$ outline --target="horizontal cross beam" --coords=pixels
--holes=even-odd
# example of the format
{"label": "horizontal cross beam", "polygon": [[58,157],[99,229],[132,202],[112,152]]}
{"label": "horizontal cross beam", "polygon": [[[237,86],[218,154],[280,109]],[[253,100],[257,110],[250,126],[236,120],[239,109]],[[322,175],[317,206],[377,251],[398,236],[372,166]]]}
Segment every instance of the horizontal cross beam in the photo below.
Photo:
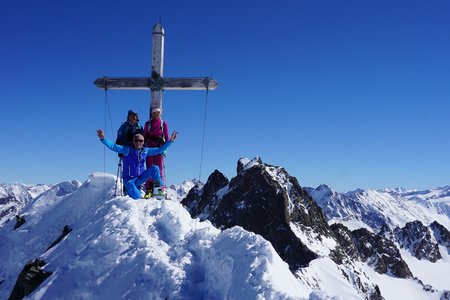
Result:
{"label": "horizontal cross beam", "polygon": [[139,90],[213,90],[217,88],[219,84],[215,79],[209,77],[199,78],[181,78],[176,77],[160,78],[155,79],[151,77],[100,77],[95,80],[94,83],[98,88],[107,89],[116,89]]}

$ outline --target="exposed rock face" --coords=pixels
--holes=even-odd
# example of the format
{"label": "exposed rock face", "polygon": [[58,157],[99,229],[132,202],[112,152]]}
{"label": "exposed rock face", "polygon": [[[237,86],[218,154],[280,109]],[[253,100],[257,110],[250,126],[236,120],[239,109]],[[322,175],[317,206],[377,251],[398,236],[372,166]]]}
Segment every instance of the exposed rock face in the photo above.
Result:
{"label": "exposed rock face", "polygon": [[33,261],[29,261],[20,273],[12,292],[8,300],[17,300],[22,299],[26,296],[32,293],[43,281],[49,277],[53,273],[44,271],[42,268],[46,263],[40,259],[36,259]]}
{"label": "exposed rock face", "polygon": [[349,263],[351,260],[360,259],[358,251],[353,239],[352,232],[345,226],[339,223],[335,223],[330,226],[331,229],[335,235],[337,242],[338,240],[339,246],[332,252],[330,257],[337,263],[340,264],[345,263]]}
{"label": "exposed rock face", "polygon": [[429,226],[433,233],[435,240],[440,244],[447,248],[448,253],[450,253],[450,232],[442,225],[435,221],[436,222],[431,223],[430,226]]}
{"label": "exposed rock face", "polygon": [[392,241],[385,238],[378,234],[371,233],[366,229],[363,228],[352,231],[352,236],[359,254],[362,260],[367,262],[374,267],[377,272],[381,274],[388,273],[400,278],[412,278],[413,276],[407,264],[402,258],[398,249]]}
{"label": "exposed rock face", "polygon": [[[408,249],[416,258],[421,259],[426,259],[431,262],[435,262],[442,257],[435,239],[432,234],[430,229],[421,223],[423,222],[417,221],[407,223],[404,228],[396,228],[394,231],[395,238],[402,248]],[[439,226],[435,225],[436,229]]]}
{"label": "exposed rock face", "polygon": [[349,263],[349,261],[357,260],[366,261],[373,266],[376,271],[381,274],[389,273],[397,277],[404,278],[411,278],[413,275],[405,261],[402,258],[398,249],[391,239],[385,238],[385,236],[389,236],[390,232],[381,232],[378,234],[371,233],[366,229],[360,229],[351,231],[342,224],[336,223],[330,226],[334,233],[339,245],[331,255],[334,260],[339,263]]}
{"label": "exposed rock face", "polygon": [[[445,245],[450,252],[450,232],[436,221],[427,228],[419,222],[408,223],[404,228],[392,230],[386,217],[381,210],[364,212],[364,205],[359,205],[356,197],[369,196],[378,197],[380,192],[373,191],[362,196],[363,191],[355,191],[345,197],[341,197],[324,185],[314,190],[315,196],[330,200],[321,204],[330,212],[337,208],[332,218],[346,217],[353,211],[360,211],[362,221],[372,220],[370,224],[379,233],[373,233],[366,229],[359,229],[352,231],[339,222],[329,226],[322,210],[310,196],[307,189],[303,189],[295,178],[290,176],[283,168],[265,164],[258,158],[253,160],[241,159],[237,165],[237,175],[229,181],[223,174],[216,170],[210,175],[205,185],[198,184],[192,188],[182,203],[194,217],[198,217],[202,220],[210,220],[216,227],[224,229],[239,225],[249,231],[259,234],[271,243],[282,259],[289,264],[291,271],[301,277],[303,267],[308,265],[311,260],[323,255],[328,256],[344,270],[350,272],[345,277],[362,294],[368,299],[383,299],[378,286],[365,282],[364,275],[355,266],[354,261],[366,262],[381,274],[387,274],[400,278],[413,278],[413,274],[401,256],[398,246],[409,249],[414,256],[434,261],[440,258],[438,245]],[[330,252],[324,251],[321,247],[327,248]]]}
{"label": "exposed rock face", "polygon": [[222,173],[217,170],[215,170],[208,178],[207,182],[204,186],[197,184],[190,190],[186,197],[182,202],[187,208],[191,215],[196,216],[200,215],[201,213],[208,214],[213,207],[211,206],[212,202],[209,201],[214,198],[214,194],[222,188],[228,185],[229,181]]}
{"label": "exposed rock face", "polygon": [[259,234],[272,243],[277,252],[289,265],[292,271],[308,264],[312,260],[318,256],[308,249],[295,234],[290,227],[290,222],[307,227],[321,234],[332,235],[320,208],[316,204],[302,189],[295,178],[289,176],[284,169],[264,164],[258,158],[252,161],[240,159],[237,167],[238,175],[229,182],[218,170],[212,174],[203,188],[194,187],[182,202],[188,209],[193,217],[199,217],[203,220],[208,219],[216,226],[222,228],[228,228],[238,225],[249,231]]}
{"label": "exposed rock face", "polygon": [[14,227],[14,230],[22,226],[22,225],[26,223],[26,220],[24,216],[16,215],[16,223]]}
{"label": "exposed rock face", "polygon": [[[202,220],[208,219],[217,227],[224,229],[238,225],[249,231],[259,234],[271,243],[282,259],[288,263],[292,272],[300,277],[302,267],[307,266],[310,261],[318,257],[316,253],[312,252],[303,242],[322,247],[328,243],[334,249],[329,257],[339,264],[347,264],[351,275],[345,278],[362,294],[368,299],[383,299],[378,286],[372,284],[365,281],[351,263],[352,259],[361,259],[350,232],[345,226],[338,224],[333,226],[331,231],[320,208],[313,200],[300,186],[296,178],[292,177],[282,168],[263,163],[257,158],[251,161],[244,159],[238,160],[237,171],[237,176],[228,181],[225,176],[216,170],[211,175],[204,186],[198,185],[192,188],[182,203],[186,207],[193,217],[198,217]],[[342,232],[341,236],[335,232]]]}
{"label": "exposed rock face", "polygon": [[65,225],[61,234],[55,241],[53,241],[47,249],[46,251],[47,251],[55,246],[65,237],[72,231],[72,227],[71,229],[68,225]]}

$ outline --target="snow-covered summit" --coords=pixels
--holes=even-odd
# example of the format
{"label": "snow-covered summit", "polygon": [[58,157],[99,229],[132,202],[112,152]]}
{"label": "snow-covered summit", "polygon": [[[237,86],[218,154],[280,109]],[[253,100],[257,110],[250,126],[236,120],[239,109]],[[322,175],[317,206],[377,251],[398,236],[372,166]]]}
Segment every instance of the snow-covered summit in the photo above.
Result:
{"label": "snow-covered summit", "polygon": [[[43,270],[53,273],[29,297],[29,299],[62,299],[69,295],[73,299],[226,299],[299,299],[310,294],[289,270],[288,265],[282,261],[269,242],[259,236],[237,227],[221,231],[212,226],[208,221],[204,222],[191,218],[186,210],[177,201],[152,199],[136,201],[128,197],[113,197],[115,178],[111,175],[93,174],[85,183],[70,192],[60,196],[50,191],[29,205],[24,213],[28,222],[14,231],[12,221],[0,229],[0,258],[0,300],[8,298],[24,265],[29,259],[40,258],[46,262]],[[66,225],[73,230],[55,246],[47,250],[48,246],[58,237]]]}
{"label": "snow-covered summit", "polygon": [[[92,174],[86,182],[71,181],[57,184],[28,202],[21,213],[27,221],[15,230],[13,222],[5,223],[0,233],[0,299],[10,297],[13,287],[19,293],[30,290],[30,274],[42,275],[42,282],[28,299],[67,298],[97,299],[110,298],[139,299],[334,299],[365,299],[370,292],[371,299],[398,299],[399,293],[407,299],[437,299],[450,296],[450,282],[446,276],[450,263],[450,234],[441,224],[434,222],[429,225],[416,222],[392,232],[387,228],[383,235],[369,230],[350,230],[341,224],[328,225],[319,207],[298,183],[297,179],[289,175],[284,168],[263,163],[259,157],[238,160],[237,176],[229,180],[217,170],[210,175],[206,183],[187,181],[180,186],[174,185],[167,189],[170,200],[160,201],[153,199],[135,201],[128,197],[114,197],[115,176],[99,173]],[[324,184],[314,191],[324,199],[335,196],[342,197],[342,213],[372,208],[367,203],[355,205],[355,199],[347,199]],[[415,192],[396,189],[389,191],[359,191],[350,192],[354,197],[373,196],[378,208],[383,208],[381,199],[375,198],[376,192],[392,198],[394,194]],[[416,195],[408,194],[408,201],[427,202]],[[188,197],[187,206],[191,213],[202,217],[193,219],[182,205]],[[435,191],[434,195],[445,195]]]}

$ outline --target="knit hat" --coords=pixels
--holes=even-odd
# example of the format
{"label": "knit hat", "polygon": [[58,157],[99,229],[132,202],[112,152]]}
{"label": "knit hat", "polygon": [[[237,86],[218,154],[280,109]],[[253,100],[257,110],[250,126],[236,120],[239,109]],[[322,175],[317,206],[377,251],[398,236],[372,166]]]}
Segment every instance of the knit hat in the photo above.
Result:
{"label": "knit hat", "polygon": [[128,111],[128,116],[132,114],[137,115],[138,115],[137,111],[131,109],[129,110]]}
{"label": "knit hat", "polygon": [[162,112],[161,108],[159,107],[155,107],[153,108],[152,109],[152,113],[155,112]]}

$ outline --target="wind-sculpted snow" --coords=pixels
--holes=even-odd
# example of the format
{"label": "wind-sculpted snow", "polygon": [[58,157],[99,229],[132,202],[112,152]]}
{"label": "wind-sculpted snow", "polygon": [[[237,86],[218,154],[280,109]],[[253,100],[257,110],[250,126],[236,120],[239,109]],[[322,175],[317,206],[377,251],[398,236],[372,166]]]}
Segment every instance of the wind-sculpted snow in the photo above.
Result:
{"label": "wind-sculpted snow", "polygon": [[[20,271],[26,262],[37,257],[43,258],[47,263],[43,269],[54,273],[30,295],[29,299],[236,299],[298,299],[309,296],[309,290],[303,287],[290,271],[287,264],[282,261],[269,242],[259,236],[236,227],[221,231],[213,227],[208,221],[204,222],[191,218],[188,212],[176,201],[151,199],[135,201],[128,197],[113,197],[115,179],[113,175],[94,174],[74,191],[69,186],[67,194],[50,191],[28,206],[28,210],[24,212],[29,221],[13,232],[11,223],[0,229],[0,283],[0,299],[8,299]],[[58,244],[46,252],[47,248],[60,233],[65,224],[73,230]]]}

